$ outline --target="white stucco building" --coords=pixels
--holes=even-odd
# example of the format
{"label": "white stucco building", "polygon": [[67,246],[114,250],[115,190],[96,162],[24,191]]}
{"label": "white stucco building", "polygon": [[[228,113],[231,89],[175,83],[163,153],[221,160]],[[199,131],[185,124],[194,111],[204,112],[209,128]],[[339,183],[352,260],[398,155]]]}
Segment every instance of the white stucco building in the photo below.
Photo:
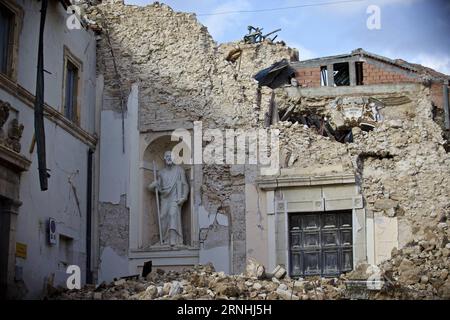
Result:
{"label": "white stucco building", "polygon": [[[89,207],[92,190],[86,186],[95,172],[96,128],[95,106],[96,96],[96,43],[94,33],[84,28],[69,30],[66,25],[68,1],[49,0],[44,33],[45,106],[44,114],[47,168],[50,175],[47,191],[40,191],[34,130],[34,113],[33,106],[35,97],[37,56],[38,49],[41,1],[29,0],[1,0],[1,49],[0,98],[3,110],[10,110],[3,118],[6,122],[2,129],[5,139],[0,146],[0,194],[1,212],[0,216],[1,240],[1,294],[12,297],[41,298],[47,283],[54,285],[66,283],[66,266],[73,264],[80,265],[82,272],[81,281],[85,283],[88,250],[87,217],[91,212]],[[12,150],[8,142],[9,129],[14,118],[24,127],[19,142],[20,149]],[[55,219],[56,227],[55,238],[51,242],[49,238],[49,218]]]}

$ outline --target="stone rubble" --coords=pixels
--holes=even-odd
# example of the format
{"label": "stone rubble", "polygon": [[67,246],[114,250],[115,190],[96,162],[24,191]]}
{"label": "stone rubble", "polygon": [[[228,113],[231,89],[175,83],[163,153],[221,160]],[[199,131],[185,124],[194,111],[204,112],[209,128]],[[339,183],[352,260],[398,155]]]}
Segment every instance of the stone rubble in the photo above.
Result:
{"label": "stone rubble", "polygon": [[[216,272],[211,264],[199,265],[181,272],[157,269],[148,274],[146,278],[130,279],[120,279],[109,284],[103,283],[98,286],[86,285],[80,290],[70,290],[61,288],[53,289],[47,298],[59,300],[169,300],[211,300],[215,299],[232,300],[301,300],[368,299],[450,299],[449,257],[450,253],[450,244],[446,238],[438,243],[435,238],[410,245],[400,250],[394,249],[392,253],[392,259],[386,261],[378,267],[366,265],[358,265],[355,270],[336,278],[313,277],[294,279],[285,276],[286,270],[279,265],[274,271],[257,277],[248,274],[227,275],[223,272]],[[376,279],[382,282],[381,287],[374,291],[365,281],[370,281],[374,275],[379,275]],[[363,281],[363,295],[354,292],[350,284],[354,281],[359,282]],[[251,269],[259,263],[250,258],[246,269]],[[271,274],[278,274],[280,278],[275,276],[270,279]]]}
{"label": "stone rubble", "polygon": [[449,238],[450,216],[450,211],[447,211],[441,218],[442,223],[446,225],[440,229],[428,229],[429,231],[425,236],[420,238],[420,240],[411,242],[401,249],[395,249],[392,251],[391,258],[380,265],[383,277],[390,283],[389,290],[384,290],[374,295],[374,298],[380,299],[389,298],[414,299],[450,299],[450,280],[449,276],[450,264],[450,243]]}
{"label": "stone rubble", "polygon": [[[433,120],[429,89],[424,87],[417,93],[399,93],[402,103],[382,109],[384,118],[372,131],[367,132],[356,126],[352,128],[353,142],[344,144],[318,134],[316,129],[305,127],[292,117],[271,126],[280,130],[281,167],[307,173],[326,168],[329,172],[356,174],[367,212],[376,217],[398,218],[399,248],[392,251],[391,258],[380,264],[381,274],[386,283],[382,290],[369,293],[377,298],[439,298],[450,299],[449,264],[450,157],[443,147],[442,130]],[[194,15],[174,12],[168,6],[157,3],[144,7],[105,4],[90,8],[89,17],[109,30],[121,78],[121,87],[117,85],[109,46],[104,36],[98,42],[98,70],[105,76],[106,108],[119,110],[118,91],[128,93],[132,83],[140,83],[139,99],[143,105],[139,118],[139,129],[143,130],[162,121],[173,121],[181,119],[202,120],[204,125],[237,128],[257,128],[262,126],[271,91],[263,87],[260,101],[256,99],[257,85],[251,78],[256,72],[283,58],[295,60],[295,51],[280,44],[247,45],[238,43],[216,45],[204,26],[198,23]],[[345,276],[335,279],[321,279],[295,280],[287,278],[283,267],[268,274],[262,265],[253,260],[245,269],[246,274],[229,276],[212,270],[210,266],[199,266],[184,272],[152,272],[146,279],[119,281],[115,284],[102,284],[98,289],[88,286],[79,291],[61,293],[57,298],[72,299],[268,299],[336,299],[349,297],[346,293]],[[243,209],[232,211],[231,195],[244,193],[242,174],[234,175],[225,167],[205,166],[202,190],[202,202],[207,209],[219,208],[231,216],[235,226],[245,225]],[[289,97],[281,88],[276,90],[276,103],[281,113],[294,106],[293,114],[316,114],[339,122],[333,109],[334,97]],[[358,268],[348,275],[350,280],[368,279],[367,267],[362,273]],[[226,61],[229,52],[241,52],[239,58]],[[246,254],[237,246],[234,251],[242,258]],[[390,98],[382,95],[372,97],[387,102]],[[232,230],[237,234],[246,234],[241,230]],[[246,261],[235,257],[234,261]]]}
{"label": "stone rubble", "polygon": [[209,264],[203,266],[199,265],[181,272],[171,271],[165,272],[160,269],[151,272],[146,278],[132,279],[120,279],[109,284],[103,283],[96,287],[92,285],[86,285],[81,290],[55,289],[52,295],[47,298],[51,299],[64,300],[68,299],[107,300],[160,300],[199,299],[204,300],[219,299],[232,300],[236,299],[267,300],[279,299],[283,300],[318,300],[343,298],[345,289],[344,278],[333,278],[329,279],[317,277],[306,280],[302,279],[296,280],[286,277],[279,279],[274,277],[273,280],[267,278],[259,279],[242,274],[236,275],[227,275],[222,272],[215,272],[213,266]]}

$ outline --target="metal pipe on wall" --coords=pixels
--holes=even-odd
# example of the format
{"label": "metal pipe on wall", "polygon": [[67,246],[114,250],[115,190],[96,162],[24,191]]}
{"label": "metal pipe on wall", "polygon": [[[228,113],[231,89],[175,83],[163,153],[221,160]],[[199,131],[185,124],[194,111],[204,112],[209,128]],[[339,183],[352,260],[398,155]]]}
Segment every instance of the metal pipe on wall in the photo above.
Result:
{"label": "metal pipe on wall", "polygon": [[92,197],[93,195],[92,190],[93,176],[92,172],[93,162],[93,155],[94,151],[90,147],[88,151],[87,164],[87,177],[86,208],[86,283],[93,283],[91,266],[92,240],[91,242],[92,232]]}
{"label": "metal pipe on wall", "polygon": [[35,136],[37,148],[38,166],[40,185],[41,190],[44,191],[48,189],[48,175],[46,163],[46,152],[44,122],[44,33],[48,1],[49,0],[42,0],[40,22],[38,52],[37,59],[38,61],[37,65],[36,88],[34,108],[34,116]]}

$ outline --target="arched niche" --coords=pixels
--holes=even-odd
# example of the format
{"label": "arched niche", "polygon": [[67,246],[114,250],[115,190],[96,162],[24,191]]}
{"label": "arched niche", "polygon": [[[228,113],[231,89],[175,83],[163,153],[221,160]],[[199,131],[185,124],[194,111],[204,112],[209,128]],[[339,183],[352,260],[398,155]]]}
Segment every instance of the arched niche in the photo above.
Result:
{"label": "arched niche", "polygon": [[[181,142],[171,141],[171,135],[163,135],[152,139],[143,152],[142,164],[142,196],[142,224],[141,228],[142,236],[142,249],[160,246],[159,227],[155,193],[148,190],[148,185],[154,181],[153,160],[156,164],[157,170],[162,169],[165,164],[163,158],[164,151],[172,150],[174,146]],[[192,181],[192,169],[190,165],[182,164],[186,174],[186,178],[190,186],[190,193],[187,201],[183,204],[181,214],[181,220],[183,232],[183,244],[187,246],[191,246],[192,234],[192,194],[193,190]]]}

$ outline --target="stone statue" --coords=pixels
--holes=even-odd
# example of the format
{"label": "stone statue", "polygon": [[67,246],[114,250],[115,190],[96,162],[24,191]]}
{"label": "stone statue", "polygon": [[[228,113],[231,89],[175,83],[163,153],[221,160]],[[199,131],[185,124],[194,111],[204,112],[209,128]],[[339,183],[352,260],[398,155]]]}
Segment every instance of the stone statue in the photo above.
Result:
{"label": "stone statue", "polygon": [[19,124],[18,119],[14,119],[10,121],[8,133],[7,144],[9,147],[18,153],[20,153],[21,149],[20,139],[21,139],[24,128],[23,124]]}
{"label": "stone statue", "polygon": [[173,163],[171,151],[166,151],[164,154],[165,167],[158,172],[156,180],[147,186],[149,190],[155,192],[157,188],[160,199],[160,205],[159,220],[160,220],[162,244],[169,244],[172,246],[183,244],[183,239],[181,221],[181,209],[183,204],[187,199],[189,192],[189,185],[187,181],[184,169],[180,166]]}

